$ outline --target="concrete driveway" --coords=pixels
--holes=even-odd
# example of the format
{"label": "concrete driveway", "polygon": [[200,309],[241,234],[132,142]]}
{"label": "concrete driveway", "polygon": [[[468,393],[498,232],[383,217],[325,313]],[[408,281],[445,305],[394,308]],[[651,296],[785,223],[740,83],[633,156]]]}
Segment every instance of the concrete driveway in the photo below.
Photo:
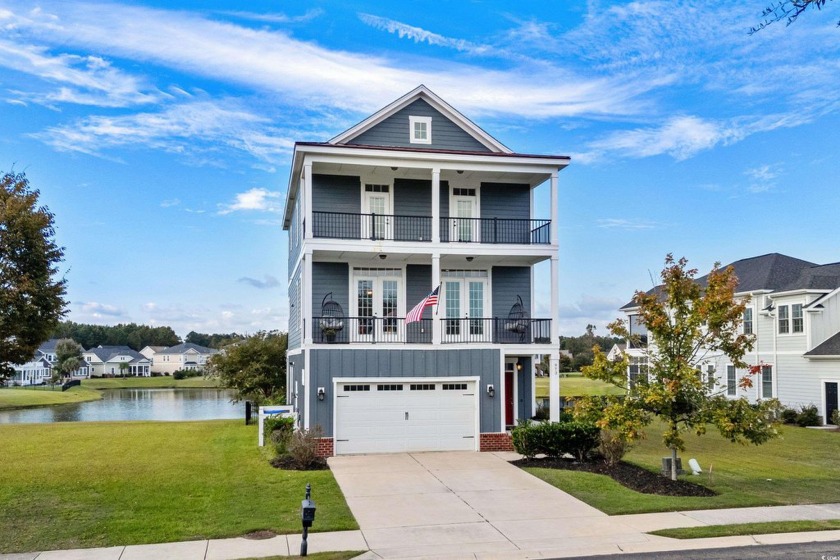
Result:
{"label": "concrete driveway", "polygon": [[330,466],[372,552],[384,558],[403,558],[407,557],[528,558],[544,556],[565,556],[577,549],[591,554],[602,548],[604,553],[616,553],[621,545],[640,544],[657,538],[645,535],[637,528],[616,520],[508,463],[513,453],[440,452],[381,455],[344,456],[329,459]]}

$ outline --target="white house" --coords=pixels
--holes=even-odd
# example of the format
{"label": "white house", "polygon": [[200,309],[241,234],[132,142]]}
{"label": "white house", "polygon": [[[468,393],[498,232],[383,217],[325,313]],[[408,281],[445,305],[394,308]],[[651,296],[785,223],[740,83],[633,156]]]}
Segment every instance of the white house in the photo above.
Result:
{"label": "white house", "polygon": [[[170,375],[179,370],[202,371],[211,357],[219,352],[219,350],[201,346],[193,343],[183,343],[171,347],[167,347],[154,351],[152,358],[152,371],[157,374]],[[143,351],[147,351],[154,347],[146,347]]]}
{"label": "white house", "polygon": [[[296,142],[284,213],[284,229],[289,233],[288,290],[290,303],[287,402],[294,405],[302,428],[322,427],[322,455],[406,451],[511,449],[508,427],[535,414],[534,357],[550,354],[552,415],[559,415],[558,334],[558,173],[569,164],[569,157],[515,153],[422,85],[327,142]],[[547,317],[535,317],[535,265],[547,263],[551,311]],[[437,288],[438,305],[427,307],[416,322],[406,320],[410,311]],[[547,213],[538,219],[537,198]]]}
{"label": "white house", "polygon": [[[55,349],[57,343],[60,339],[50,339],[39,346],[32,360],[24,364],[14,365],[15,373],[10,382],[16,385],[36,385],[48,382],[52,375],[52,369],[57,360]],[[88,367],[85,363],[71,375],[76,379],[88,377]]]}
{"label": "white house", "polygon": [[151,362],[138,352],[126,346],[99,346],[83,352],[83,357],[88,366],[91,377],[114,376],[124,375],[129,376],[151,376]]}
{"label": "white house", "polygon": [[[739,281],[735,296],[749,301],[744,316],[743,332],[755,334],[755,349],[744,358],[748,363],[761,366],[752,388],[742,389],[737,382],[748,372],[737,370],[721,356],[707,356],[698,366],[706,378],[712,377],[720,390],[730,397],[744,396],[753,402],[760,399],[778,398],[784,406],[795,407],[815,404],[825,422],[829,422],[832,412],[838,408],[838,387],[840,383],[840,263],[821,265],[775,253],[740,260],[731,264]],[[646,330],[637,320],[635,304],[629,303],[622,308],[630,320],[631,332],[644,335]],[[705,284],[706,276],[697,280]]]}

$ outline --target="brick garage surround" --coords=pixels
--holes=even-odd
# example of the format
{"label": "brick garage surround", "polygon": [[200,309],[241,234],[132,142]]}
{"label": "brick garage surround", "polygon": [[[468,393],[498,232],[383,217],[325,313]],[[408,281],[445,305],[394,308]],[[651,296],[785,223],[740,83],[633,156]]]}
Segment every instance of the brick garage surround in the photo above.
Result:
{"label": "brick garage surround", "polygon": [[334,454],[334,442],[333,438],[320,438],[317,444],[316,455],[319,457],[332,457]]}
{"label": "brick garage surround", "polygon": [[480,433],[479,451],[483,452],[506,451],[512,451],[514,450],[510,433],[506,432],[499,433]]}

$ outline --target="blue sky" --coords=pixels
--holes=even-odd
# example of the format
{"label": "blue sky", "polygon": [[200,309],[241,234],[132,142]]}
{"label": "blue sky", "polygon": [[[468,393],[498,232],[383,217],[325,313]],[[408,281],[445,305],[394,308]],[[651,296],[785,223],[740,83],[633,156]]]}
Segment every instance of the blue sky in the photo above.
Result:
{"label": "blue sky", "polygon": [[[70,320],[97,323],[132,322],[171,325],[179,334],[285,328],[288,312],[286,297],[286,237],[279,224],[294,141],[325,141],[422,83],[515,151],[572,156],[572,164],[560,174],[561,333],[575,335],[594,322],[600,333],[635,290],[649,288],[667,253],[685,257],[704,274],[713,264],[776,251],[820,263],[837,262],[840,239],[837,138],[840,121],[840,2],[806,13],[793,25],[775,24],[750,37],[746,30],[760,20],[763,1],[731,2],[406,2],[152,1],[88,3],[0,0],[0,170],[24,171],[56,217],[57,241],[66,248],[65,274],[69,282]],[[538,314],[548,312],[547,292],[539,293]]]}

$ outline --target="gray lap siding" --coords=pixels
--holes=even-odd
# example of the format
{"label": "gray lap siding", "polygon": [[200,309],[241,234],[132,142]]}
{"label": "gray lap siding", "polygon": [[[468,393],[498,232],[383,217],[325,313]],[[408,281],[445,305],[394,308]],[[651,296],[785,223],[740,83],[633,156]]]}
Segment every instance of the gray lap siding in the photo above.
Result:
{"label": "gray lap siding", "polygon": [[[480,413],[480,432],[498,432],[502,430],[499,389],[500,385],[501,351],[496,349],[438,350],[420,350],[326,349],[310,351],[310,384],[307,403],[310,407],[310,426],[320,425],[325,437],[332,437],[333,419],[333,379],[345,377],[369,378],[380,377],[430,378],[435,377],[480,377],[478,385]],[[485,389],[487,384],[493,384],[497,391],[496,397],[490,399]],[[317,387],[324,387],[328,396],[322,401],[317,400]]]}

